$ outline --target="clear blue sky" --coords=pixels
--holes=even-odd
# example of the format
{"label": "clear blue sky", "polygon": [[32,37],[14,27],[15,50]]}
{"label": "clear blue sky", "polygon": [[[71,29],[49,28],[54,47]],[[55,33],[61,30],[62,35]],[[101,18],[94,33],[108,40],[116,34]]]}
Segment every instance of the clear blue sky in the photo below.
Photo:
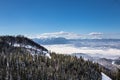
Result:
{"label": "clear blue sky", "polygon": [[108,33],[116,33],[120,32],[120,0],[0,0],[0,34],[39,34],[49,32],[65,31],[69,32],[82,33],[99,32]]}

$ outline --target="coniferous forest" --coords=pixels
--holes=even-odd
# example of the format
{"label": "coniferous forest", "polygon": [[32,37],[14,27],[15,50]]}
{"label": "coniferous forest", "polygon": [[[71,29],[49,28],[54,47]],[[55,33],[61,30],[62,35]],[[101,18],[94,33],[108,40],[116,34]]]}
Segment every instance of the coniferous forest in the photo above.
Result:
{"label": "coniferous forest", "polygon": [[32,56],[32,55],[28,53],[22,54],[18,52],[14,53],[10,53],[10,54],[1,53],[0,56],[0,80],[101,80],[101,74],[98,67],[98,64],[93,64],[93,63],[89,61],[85,61],[81,58],[78,59],[75,57],[68,56],[64,55],[60,55],[53,53],[51,54],[52,58],[50,59],[44,56],[36,55]]}

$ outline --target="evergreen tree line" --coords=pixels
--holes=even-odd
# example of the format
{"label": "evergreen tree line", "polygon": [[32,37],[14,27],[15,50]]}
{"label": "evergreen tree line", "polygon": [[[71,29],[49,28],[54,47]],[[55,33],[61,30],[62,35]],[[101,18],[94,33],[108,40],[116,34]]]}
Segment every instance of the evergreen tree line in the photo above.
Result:
{"label": "evergreen tree line", "polygon": [[14,46],[14,44],[19,44],[20,46],[21,47],[25,47],[23,46],[27,45],[33,46],[39,49],[41,49],[45,51],[49,51],[47,49],[42,46],[38,44],[32,40],[28,38],[21,35],[15,36],[11,36],[7,35],[9,36],[0,36],[0,46],[2,44],[6,44],[6,46],[10,45],[8,46]]}
{"label": "evergreen tree line", "polygon": [[51,53],[51,57],[53,57],[50,59],[44,56],[38,55],[32,55],[29,53],[21,53],[17,51],[14,53],[7,53],[1,52],[0,55],[0,80],[101,80],[101,72],[98,66],[100,65],[93,63],[90,61],[84,61],[84,59],[75,57],[59,54]]}
{"label": "evergreen tree line", "polygon": [[120,80],[120,69],[118,68],[117,67],[117,71],[113,71],[106,68],[100,65],[98,66],[101,68],[101,72],[105,73],[105,74],[111,78],[113,80]]}

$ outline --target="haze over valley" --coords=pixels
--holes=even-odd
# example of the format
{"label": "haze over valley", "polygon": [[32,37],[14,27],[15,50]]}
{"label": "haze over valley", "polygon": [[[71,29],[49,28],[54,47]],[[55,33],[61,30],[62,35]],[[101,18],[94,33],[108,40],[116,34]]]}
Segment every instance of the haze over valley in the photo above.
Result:
{"label": "haze over valley", "polygon": [[[114,58],[114,56],[115,56],[119,57],[120,55],[120,42],[119,35],[115,37],[109,37],[109,34],[107,37],[107,34],[97,33],[91,33],[87,35],[84,35],[72,33],[65,32],[61,31],[63,32],[50,33],[42,34],[37,36],[33,38],[32,39],[36,42],[43,45],[48,49],[54,52],[60,53],[63,54],[81,53],[83,53],[95,55],[97,56],[98,55],[99,57],[103,57]],[[99,56],[100,55],[102,56]]]}

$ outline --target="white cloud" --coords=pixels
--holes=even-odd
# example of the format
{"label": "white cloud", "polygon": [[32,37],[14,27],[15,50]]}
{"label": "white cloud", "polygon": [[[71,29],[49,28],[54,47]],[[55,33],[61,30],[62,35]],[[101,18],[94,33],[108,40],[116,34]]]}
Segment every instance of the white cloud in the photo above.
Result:
{"label": "white cloud", "polygon": [[89,47],[75,47],[71,44],[63,44],[65,45],[60,44],[58,45],[44,45],[46,48],[54,52],[59,53],[67,54],[76,53],[85,53],[92,54],[96,54],[100,53],[98,54],[109,55],[120,55],[120,50],[118,49],[111,49],[113,48],[105,49],[95,49],[97,48],[92,49]]}
{"label": "white cloud", "polygon": [[30,38],[38,38],[42,39],[47,38],[53,38],[62,37],[68,39],[97,39],[108,38],[106,39],[113,38],[120,39],[120,33],[114,34],[106,34],[99,32],[92,32],[88,34],[79,34],[71,32],[67,32],[61,31],[60,32],[46,33],[35,35],[25,35],[28,36]]}
{"label": "white cloud", "polygon": [[28,37],[33,38],[42,38],[40,39],[44,38],[42,39],[47,38],[52,38],[63,37],[67,39],[76,39],[81,37],[81,35],[79,34],[72,33],[61,31],[59,32],[47,33],[39,34],[41,35],[29,36],[28,34]]}
{"label": "white cloud", "polygon": [[103,38],[103,36],[104,34],[100,32],[92,32],[88,34],[89,37],[93,39],[99,39]]}
{"label": "white cloud", "polygon": [[97,32],[92,32],[87,35],[103,35],[103,33]]}
{"label": "white cloud", "polygon": [[93,32],[89,33],[89,35],[102,35],[104,33],[96,32]]}

